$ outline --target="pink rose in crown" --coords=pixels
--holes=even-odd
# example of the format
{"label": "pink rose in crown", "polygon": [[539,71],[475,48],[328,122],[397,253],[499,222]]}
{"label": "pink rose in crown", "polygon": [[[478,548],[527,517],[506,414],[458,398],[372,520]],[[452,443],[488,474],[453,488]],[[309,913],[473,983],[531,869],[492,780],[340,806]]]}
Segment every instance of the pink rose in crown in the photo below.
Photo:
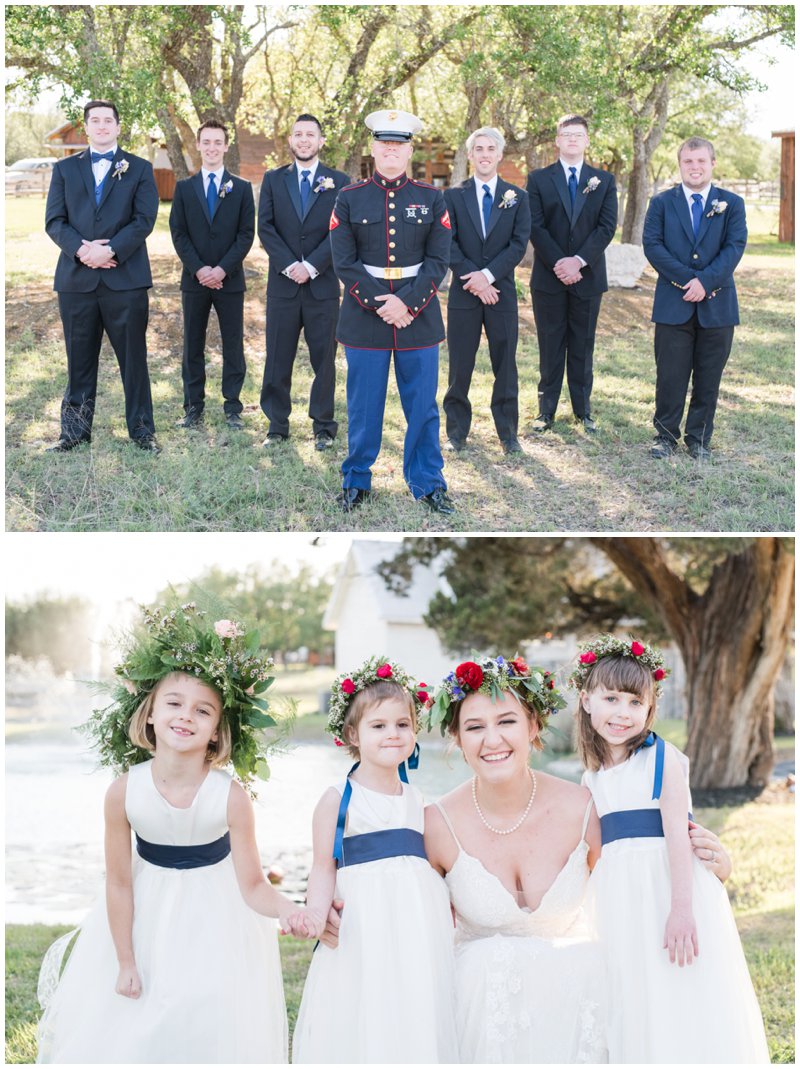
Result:
{"label": "pink rose in crown", "polygon": [[666,675],[665,669],[659,668],[653,672],[653,679],[656,681],[660,681],[664,679]]}
{"label": "pink rose in crown", "polygon": [[637,641],[633,641],[631,645],[631,651],[633,655],[637,657],[642,655],[646,651],[643,645]]}
{"label": "pink rose in crown", "polygon": [[520,657],[516,657],[509,662],[518,676],[527,676],[530,670],[528,665],[524,659]]}
{"label": "pink rose in crown", "polygon": [[592,651],[588,651],[580,655],[579,662],[584,665],[590,665],[596,662],[597,658],[596,654]]}
{"label": "pink rose in crown", "polygon": [[219,620],[214,623],[214,632],[221,638],[233,638],[237,637],[239,630],[235,622],[230,620]]}
{"label": "pink rose in crown", "polygon": [[341,687],[342,691],[346,694],[351,695],[355,692],[355,685],[352,679],[348,678],[342,682]]}
{"label": "pink rose in crown", "polygon": [[392,668],[389,663],[385,663],[376,669],[376,673],[377,677],[384,679],[391,678],[392,674]]}

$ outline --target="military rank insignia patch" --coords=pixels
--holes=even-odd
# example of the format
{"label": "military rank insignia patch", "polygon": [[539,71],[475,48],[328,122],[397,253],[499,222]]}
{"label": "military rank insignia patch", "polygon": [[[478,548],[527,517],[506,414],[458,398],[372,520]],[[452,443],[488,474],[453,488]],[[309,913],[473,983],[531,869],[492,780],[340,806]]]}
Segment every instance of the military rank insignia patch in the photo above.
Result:
{"label": "military rank insignia patch", "polygon": [[340,223],[334,211],[331,215],[329,226],[329,231],[332,231],[338,227]]}
{"label": "military rank insignia patch", "polygon": [[449,217],[449,212],[446,210],[441,218],[441,223],[446,229],[451,229],[451,225]]}

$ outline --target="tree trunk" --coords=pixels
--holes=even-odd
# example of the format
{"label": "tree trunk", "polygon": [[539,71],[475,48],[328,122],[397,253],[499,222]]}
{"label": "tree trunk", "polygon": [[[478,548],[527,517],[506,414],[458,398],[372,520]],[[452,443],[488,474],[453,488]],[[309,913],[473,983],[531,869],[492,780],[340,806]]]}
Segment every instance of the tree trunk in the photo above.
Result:
{"label": "tree trunk", "polygon": [[692,766],[692,783],[697,787],[764,786],[775,762],[772,741],[774,718],[774,689],[785,657],[794,604],[793,557],[778,538],[757,538],[741,553],[732,555],[714,569],[705,594],[699,595],[669,568],[664,548],[653,538],[592,539],[645,599],[658,608],[683,657],[687,678],[688,731],[687,750]]}
{"label": "tree trunk", "polygon": [[645,103],[636,114],[636,120],[633,130],[633,157],[621,239],[623,243],[641,244],[644,221],[650,194],[649,181],[650,162],[663,137],[668,116],[669,94],[669,80],[666,76],[651,90]]}
{"label": "tree trunk", "polygon": [[[468,103],[465,127],[468,135],[481,125],[481,112],[488,95],[488,87],[466,83],[464,87]],[[461,140],[455,153],[451,175],[450,184],[454,187],[464,182],[468,176],[468,160],[465,140]]]}
{"label": "tree trunk", "polygon": [[185,161],[181,136],[167,107],[158,107],[157,114],[159,123],[164,133],[167,153],[177,182],[190,176]]}

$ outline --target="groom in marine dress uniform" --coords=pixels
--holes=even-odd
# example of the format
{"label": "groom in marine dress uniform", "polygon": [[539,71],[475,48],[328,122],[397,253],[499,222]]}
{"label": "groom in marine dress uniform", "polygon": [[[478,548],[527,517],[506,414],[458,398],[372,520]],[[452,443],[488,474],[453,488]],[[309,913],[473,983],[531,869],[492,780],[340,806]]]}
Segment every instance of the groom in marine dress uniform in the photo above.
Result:
{"label": "groom in marine dress uniform", "polygon": [[90,146],[86,151],[60,160],[55,165],[46,204],[45,232],[61,249],[54,278],[67,351],[68,381],[61,407],[61,435],[48,452],[66,452],[91,439],[102,337],[105,331],[117,357],[125,395],[125,413],[129,437],[136,446],[157,454],[146,344],[148,293],[152,280],[145,241],[155,225],[158,209],[158,196],[151,163],[118,148],[120,121],[115,104],[95,99],[84,107],[84,126]]}

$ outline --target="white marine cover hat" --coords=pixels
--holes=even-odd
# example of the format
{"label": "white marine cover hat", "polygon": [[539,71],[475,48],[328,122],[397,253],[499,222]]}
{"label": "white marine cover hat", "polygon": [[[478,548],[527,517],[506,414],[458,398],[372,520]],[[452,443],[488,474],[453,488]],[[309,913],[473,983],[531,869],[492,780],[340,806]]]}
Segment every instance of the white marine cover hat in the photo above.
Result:
{"label": "white marine cover hat", "polygon": [[407,142],[411,140],[413,135],[422,131],[422,123],[417,117],[407,112],[391,109],[387,109],[373,112],[366,116],[365,121],[366,126],[372,131],[374,140]]}

